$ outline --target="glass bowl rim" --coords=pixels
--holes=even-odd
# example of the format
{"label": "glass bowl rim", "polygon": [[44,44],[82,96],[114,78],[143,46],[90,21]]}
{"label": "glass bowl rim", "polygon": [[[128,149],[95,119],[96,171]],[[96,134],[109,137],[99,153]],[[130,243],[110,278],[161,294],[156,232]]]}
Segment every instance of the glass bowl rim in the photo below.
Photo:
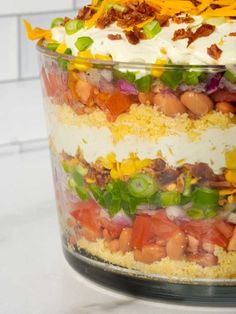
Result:
{"label": "glass bowl rim", "polygon": [[233,67],[233,72],[236,72],[236,64],[216,65],[205,65],[173,64],[169,64],[159,65],[150,63],[138,62],[129,62],[109,60],[103,60],[87,58],[77,57],[70,55],[60,53],[48,49],[42,45],[42,41],[39,41],[36,46],[36,48],[40,54],[45,55],[52,58],[62,58],[71,61],[76,60],[77,62],[81,61],[81,63],[88,63],[98,65],[103,65],[106,67],[112,67],[119,66],[119,68],[124,68],[129,69],[134,68],[149,70],[154,69],[158,69],[163,68],[171,70],[178,69],[184,69],[193,70],[193,69],[206,71],[213,72],[219,72],[224,71],[228,69],[232,69]]}

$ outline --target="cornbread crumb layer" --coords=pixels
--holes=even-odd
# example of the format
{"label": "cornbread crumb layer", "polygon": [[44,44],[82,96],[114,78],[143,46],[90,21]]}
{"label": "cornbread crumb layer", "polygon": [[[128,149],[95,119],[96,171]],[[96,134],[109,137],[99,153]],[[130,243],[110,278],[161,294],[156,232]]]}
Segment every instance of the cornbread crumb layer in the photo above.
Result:
{"label": "cornbread crumb layer", "polygon": [[78,248],[82,248],[91,254],[102,259],[107,262],[127,268],[140,271],[144,274],[150,275],[151,274],[166,276],[170,278],[176,277],[182,280],[186,279],[190,280],[197,279],[232,279],[236,278],[236,252],[227,252],[216,245],[214,253],[218,258],[218,265],[204,268],[194,262],[190,262],[182,260],[174,261],[167,257],[160,261],[149,264],[145,264],[134,260],[133,252],[128,252],[124,254],[120,252],[112,253],[106,248],[106,243],[103,239],[99,239],[95,242],[91,242],[82,237],[77,244]]}
{"label": "cornbread crumb layer", "polygon": [[102,110],[96,109],[93,113],[77,115],[70,106],[65,104],[61,105],[50,105],[50,111],[59,123],[72,126],[91,126],[100,128],[104,127],[108,127],[113,136],[114,142],[121,140],[128,135],[134,135],[149,138],[152,140],[158,140],[158,138],[169,135],[175,135],[183,132],[188,135],[191,140],[197,139],[198,135],[209,128],[216,127],[222,129],[226,129],[231,127],[236,124],[235,119],[232,114],[224,114],[219,112],[213,111],[196,120],[190,119],[187,114],[183,114],[175,117],[176,118],[167,117],[156,109],[156,107],[142,104],[141,105],[133,104],[128,112],[122,114],[113,122],[108,121],[105,114]]}

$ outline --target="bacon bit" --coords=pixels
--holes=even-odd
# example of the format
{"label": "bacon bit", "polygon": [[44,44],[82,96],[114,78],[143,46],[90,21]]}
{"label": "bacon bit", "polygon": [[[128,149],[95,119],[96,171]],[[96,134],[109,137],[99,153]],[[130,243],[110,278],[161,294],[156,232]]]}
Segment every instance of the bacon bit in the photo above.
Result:
{"label": "bacon bit", "polygon": [[135,45],[139,43],[140,39],[138,35],[138,34],[133,31],[126,31],[125,33],[127,40],[128,38],[129,43]]}
{"label": "bacon bit", "polygon": [[195,32],[191,38],[189,38],[188,45],[188,46],[197,39],[202,37],[206,37],[213,33],[215,29],[215,26],[208,24],[204,24],[200,26]]}
{"label": "bacon bit", "polygon": [[208,55],[212,57],[213,59],[218,60],[220,57],[222,53],[222,51],[216,44],[212,44],[208,49],[207,47],[207,51]]}
{"label": "bacon bit", "polygon": [[168,15],[162,15],[157,13],[156,12],[155,17],[158,21],[161,27],[166,26],[170,25],[169,24],[169,22],[170,16]]}
{"label": "bacon bit", "polygon": [[139,24],[155,16],[155,10],[145,2],[141,2],[143,3],[133,3],[126,6],[127,10],[123,12],[118,11],[113,8],[109,9],[106,14],[102,15],[97,21],[96,26],[100,28],[104,28],[109,25],[116,21],[118,26],[122,27],[123,28],[128,28],[135,25]]}
{"label": "bacon bit", "polygon": [[70,18],[66,16],[64,19],[64,21],[63,25],[65,25],[68,21],[72,20]]}
{"label": "bacon bit", "polygon": [[185,29],[181,28],[183,29],[179,29],[175,31],[172,39],[174,41],[187,38],[190,39],[193,35],[192,31],[189,29]]}
{"label": "bacon bit", "polygon": [[185,23],[189,23],[189,24],[194,22],[195,21],[194,18],[188,15],[184,16],[176,16],[176,14],[173,18],[173,21],[178,24]]}
{"label": "bacon bit", "polygon": [[198,6],[202,3],[200,1],[196,0],[190,0],[196,8]]}
{"label": "bacon bit", "polygon": [[221,8],[221,6],[217,4],[210,4],[210,6],[213,10]]}
{"label": "bacon bit", "polygon": [[80,9],[78,13],[77,18],[83,20],[88,20],[95,14],[95,10],[88,6],[84,6],[84,7]]}
{"label": "bacon bit", "polygon": [[231,36],[236,36],[236,32],[232,32],[228,35]]}
{"label": "bacon bit", "polygon": [[188,46],[192,43],[197,39],[202,37],[206,37],[213,33],[215,29],[215,26],[208,24],[202,24],[193,34],[192,30],[188,29],[182,29],[176,30],[172,39],[174,41],[181,39],[188,38]]}
{"label": "bacon bit", "polygon": [[111,40],[121,40],[122,38],[123,37],[119,34],[108,34],[108,36],[107,37]]}

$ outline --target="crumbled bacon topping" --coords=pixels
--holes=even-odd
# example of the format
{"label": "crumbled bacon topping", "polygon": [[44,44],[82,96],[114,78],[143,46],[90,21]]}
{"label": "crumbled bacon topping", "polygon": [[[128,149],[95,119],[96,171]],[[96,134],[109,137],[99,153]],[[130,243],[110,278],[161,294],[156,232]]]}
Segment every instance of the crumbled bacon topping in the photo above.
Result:
{"label": "crumbled bacon topping", "polygon": [[157,13],[156,12],[155,17],[158,21],[161,27],[166,26],[170,25],[169,24],[170,15],[169,17],[169,15],[165,15]]}
{"label": "crumbled bacon topping", "polygon": [[188,46],[192,43],[197,39],[202,37],[206,37],[213,33],[215,29],[215,26],[208,24],[203,24],[194,32],[190,29],[182,29],[176,30],[172,39],[174,41],[181,39],[188,38]]}
{"label": "crumbled bacon topping", "polygon": [[121,40],[122,38],[123,37],[119,34],[108,34],[108,36],[107,37],[111,40]]}
{"label": "crumbled bacon topping", "polygon": [[189,38],[187,39],[191,38],[192,34],[193,34],[191,30],[190,29],[186,29],[182,28],[183,29],[179,29],[175,31],[172,39],[174,41],[182,39]]}
{"label": "crumbled bacon topping", "polygon": [[141,39],[145,39],[145,35],[144,34],[139,28],[135,26],[132,31],[126,31],[125,34],[129,42],[130,43],[134,45],[138,44],[140,40]]}
{"label": "crumbled bacon topping", "polygon": [[122,12],[118,11],[113,8],[109,9],[106,14],[105,14],[99,18],[96,24],[97,27],[102,28],[108,26],[114,22],[117,22],[117,25],[123,28],[127,28],[136,25],[145,21],[150,18],[155,16],[156,11],[150,6],[147,3],[144,2],[140,3],[132,3],[127,4],[127,10],[126,10]]}
{"label": "crumbled bacon topping", "polygon": [[212,44],[208,49],[207,47],[207,51],[208,55],[212,57],[213,59],[218,60],[220,57],[222,53],[222,51],[216,44]]}
{"label": "crumbled bacon topping", "polygon": [[231,36],[236,36],[236,32],[232,32],[228,35]]}
{"label": "crumbled bacon topping", "polygon": [[188,23],[189,24],[194,22],[195,21],[194,18],[188,15],[184,16],[179,16],[175,15],[173,18],[173,21],[178,24],[184,23]]}
{"label": "crumbled bacon topping", "polygon": [[88,20],[92,17],[95,12],[96,11],[88,6],[84,6],[84,7],[80,9],[78,13],[77,18],[83,20]]}

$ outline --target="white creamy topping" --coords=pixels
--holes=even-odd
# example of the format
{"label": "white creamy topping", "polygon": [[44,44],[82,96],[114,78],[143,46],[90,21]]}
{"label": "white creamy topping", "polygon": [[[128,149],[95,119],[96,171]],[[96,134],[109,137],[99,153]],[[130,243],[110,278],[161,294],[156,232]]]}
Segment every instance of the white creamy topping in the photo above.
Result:
{"label": "white creamy topping", "polygon": [[190,141],[186,134],[182,133],[175,135],[161,137],[157,142],[152,141],[148,138],[144,138],[133,135],[128,135],[116,144],[113,143],[112,135],[110,131],[107,127],[97,128],[98,127],[84,126],[80,127],[65,125],[54,120],[50,122],[50,128],[49,133],[51,139],[59,153],[63,151],[72,156],[76,155],[78,148],[82,151],[85,159],[89,163],[94,162],[100,157],[105,157],[110,153],[115,153],[116,157],[118,161],[129,158],[130,153],[136,153],[141,160],[146,158],[153,159],[157,158],[160,153],[168,164],[174,167],[178,167],[185,163],[189,163],[204,162],[209,164],[216,173],[219,173],[221,168],[225,166],[225,151],[236,147],[233,143],[233,138],[236,138],[236,126],[223,130],[216,128],[211,128],[202,132],[201,136],[194,142]]}
{"label": "white creamy topping", "polygon": [[[129,43],[122,29],[114,24],[102,30],[94,27],[90,29],[83,29],[72,35],[67,35],[62,27],[57,27],[52,30],[53,38],[59,42],[65,41],[67,47],[71,49],[74,56],[77,56],[78,52],[75,43],[78,37],[87,36],[91,37],[94,42],[89,49],[95,54],[111,55],[114,61],[129,62],[136,62],[155,63],[156,59],[168,59],[175,64],[197,64],[201,65],[206,64],[236,64],[236,36],[227,36],[232,32],[236,32],[236,22],[226,22],[221,25],[217,26],[215,31],[209,36],[196,39],[188,48],[187,45],[187,39],[183,39],[175,41],[172,40],[175,31],[179,29],[196,26],[195,28],[199,27],[202,21],[202,17],[194,17],[195,22],[189,25],[185,23],[179,24],[171,22],[169,26],[163,27],[160,33],[152,39],[146,40],[141,40],[136,46]],[[216,44],[222,51],[221,57],[217,60],[213,59],[208,55],[207,50],[212,44]],[[111,40],[107,38],[108,34],[121,34],[122,40]],[[165,55],[165,49],[167,53]]]}

